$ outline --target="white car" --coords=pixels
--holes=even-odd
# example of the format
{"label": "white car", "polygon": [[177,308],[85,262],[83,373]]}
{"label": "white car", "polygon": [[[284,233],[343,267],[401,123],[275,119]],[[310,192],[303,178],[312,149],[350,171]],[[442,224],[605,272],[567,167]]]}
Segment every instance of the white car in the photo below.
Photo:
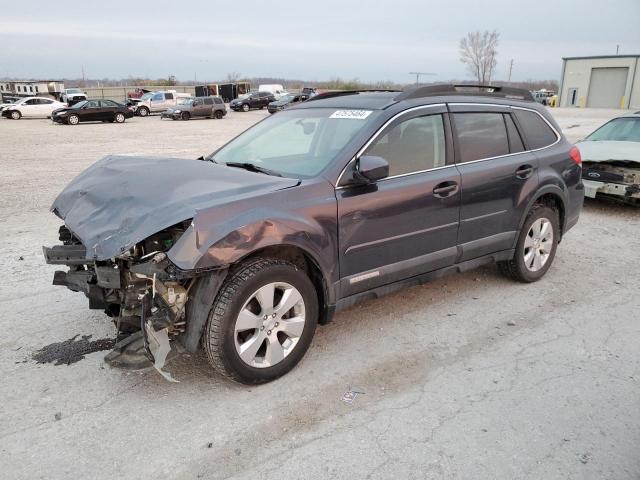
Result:
{"label": "white car", "polygon": [[67,107],[66,104],[46,97],[28,97],[6,107],[2,111],[2,116],[16,120],[17,120],[23,117],[28,118],[49,118],[55,109]]}
{"label": "white car", "polygon": [[580,151],[583,168],[582,178],[585,189],[585,196],[595,198],[600,196],[612,198],[628,203],[640,206],[640,112],[615,118],[606,123],[583,140],[576,144]]}

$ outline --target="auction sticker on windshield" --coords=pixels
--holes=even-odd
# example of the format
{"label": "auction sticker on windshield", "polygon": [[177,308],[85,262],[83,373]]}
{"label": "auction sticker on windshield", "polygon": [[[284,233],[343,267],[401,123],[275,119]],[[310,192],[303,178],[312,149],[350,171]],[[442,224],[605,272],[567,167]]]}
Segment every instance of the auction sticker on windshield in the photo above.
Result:
{"label": "auction sticker on windshield", "polygon": [[349,119],[366,119],[373,111],[367,110],[337,110],[328,118]]}

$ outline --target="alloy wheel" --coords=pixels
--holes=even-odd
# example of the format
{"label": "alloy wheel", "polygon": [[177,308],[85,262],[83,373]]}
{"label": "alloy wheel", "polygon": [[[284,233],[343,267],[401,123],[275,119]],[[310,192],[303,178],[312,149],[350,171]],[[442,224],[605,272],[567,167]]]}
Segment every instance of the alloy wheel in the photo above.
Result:
{"label": "alloy wheel", "polygon": [[553,224],[546,218],[542,217],[533,222],[528,232],[524,242],[524,261],[525,265],[529,271],[535,272],[543,268],[550,256],[553,246]]}
{"label": "alloy wheel", "polygon": [[234,338],[236,351],[244,363],[257,368],[264,368],[273,366],[284,360],[295,348],[304,330],[305,324],[305,306],[303,298],[300,292],[290,284],[282,282],[275,282],[263,286],[253,293],[244,304],[237,317],[234,328]]}

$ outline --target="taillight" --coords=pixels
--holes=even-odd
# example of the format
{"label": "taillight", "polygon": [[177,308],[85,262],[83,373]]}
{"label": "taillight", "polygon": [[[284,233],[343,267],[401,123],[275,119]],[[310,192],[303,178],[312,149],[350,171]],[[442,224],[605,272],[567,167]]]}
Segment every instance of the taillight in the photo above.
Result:
{"label": "taillight", "polygon": [[577,165],[581,165],[582,163],[581,155],[579,149],[575,146],[573,146],[570,150],[569,154],[571,158]]}

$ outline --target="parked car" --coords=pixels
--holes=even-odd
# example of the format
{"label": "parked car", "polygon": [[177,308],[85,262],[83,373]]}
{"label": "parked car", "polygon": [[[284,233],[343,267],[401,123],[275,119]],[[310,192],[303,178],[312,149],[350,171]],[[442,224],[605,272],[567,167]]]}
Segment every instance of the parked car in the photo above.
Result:
{"label": "parked car", "polygon": [[258,92],[267,92],[273,94],[276,100],[280,99],[280,97],[288,94],[285,88],[280,84],[263,84],[258,86]]}
{"label": "parked car", "polygon": [[85,92],[78,88],[67,88],[60,94],[61,101],[68,104],[69,107],[81,101],[87,100],[87,96]]}
{"label": "parked car", "polygon": [[190,94],[177,92],[174,90],[170,90],[168,91],[159,91],[146,93],[140,98],[135,111],[137,115],[145,117],[152,113],[159,113],[163,112],[169,108],[175,107],[181,98],[191,98]]}
{"label": "parked car", "polygon": [[160,371],[173,341],[181,343],[188,352],[202,345],[213,367],[231,379],[248,384],[266,382],[285,374],[301,360],[312,340],[317,325],[329,322],[335,311],[361,301],[434,279],[448,272],[463,271],[496,261],[505,276],[525,283],[540,280],[551,267],[560,240],[578,220],[584,198],[579,151],[566,141],[553,117],[524,90],[502,87],[463,93],[457,86],[439,85],[402,92],[338,92],[321,95],[263,120],[200,161],[150,157],[108,156],[81,173],[56,197],[51,210],[65,222],[60,229],[61,245],[42,249],[48,264],[68,265],[69,270],[55,272],[54,283],[87,294],[90,308],[103,309],[119,325],[125,323],[139,329],[106,356],[110,364],[124,366],[148,353]]}
{"label": "parked car", "polygon": [[240,96],[236,99],[231,101],[229,105],[232,110],[237,111],[242,111],[247,112],[251,109],[262,109],[267,106],[272,102],[276,101],[274,95],[268,92],[251,92],[248,94]]}
{"label": "parked car", "polygon": [[161,118],[169,118],[175,120],[188,120],[192,118],[203,117],[221,119],[228,113],[222,98],[215,96],[207,96],[205,97],[193,97],[185,99],[179,99],[177,107],[170,108],[161,114]]}
{"label": "parked car", "polygon": [[1,113],[3,117],[9,118],[17,120],[23,117],[28,118],[49,118],[54,110],[67,106],[66,104],[49,98],[41,97],[26,97],[26,98],[19,100],[12,104],[8,105],[2,109]]}
{"label": "parked car", "polygon": [[290,94],[283,96],[278,100],[275,101],[268,104],[268,109],[269,113],[275,113],[284,109],[288,107],[293,106],[308,99],[310,97],[306,94],[301,93],[299,94]]}
{"label": "parked car", "polygon": [[310,98],[318,94],[317,89],[314,87],[303,87],[301,91],[302,94],[305,94]]}
{"label": "parked car", "polygon": [[585,195],[592,198],[607,197],[640,206],[640,112],[611,119],[577,144],[583,160],[583,181],[585,188]]}
{"label": "parked car", "polygon": [[97,121],[108,122],[124,123],[127,118],[132,118],[134,114],[128,107],[112,100],[104,99],[99,100],[88,100],[77,103],[70,107],[61,108],[53,112],[52,117],[53,122],[72,125],[76,125],[81,122]]}
{"label": "parked car", "polygon": [[547,106],[549,103],[550,98],[557,94],[556,93],[552,91],[541,89],[542,90],[534,91],[532,93],[535,101],[542,104],[543,105]]}

